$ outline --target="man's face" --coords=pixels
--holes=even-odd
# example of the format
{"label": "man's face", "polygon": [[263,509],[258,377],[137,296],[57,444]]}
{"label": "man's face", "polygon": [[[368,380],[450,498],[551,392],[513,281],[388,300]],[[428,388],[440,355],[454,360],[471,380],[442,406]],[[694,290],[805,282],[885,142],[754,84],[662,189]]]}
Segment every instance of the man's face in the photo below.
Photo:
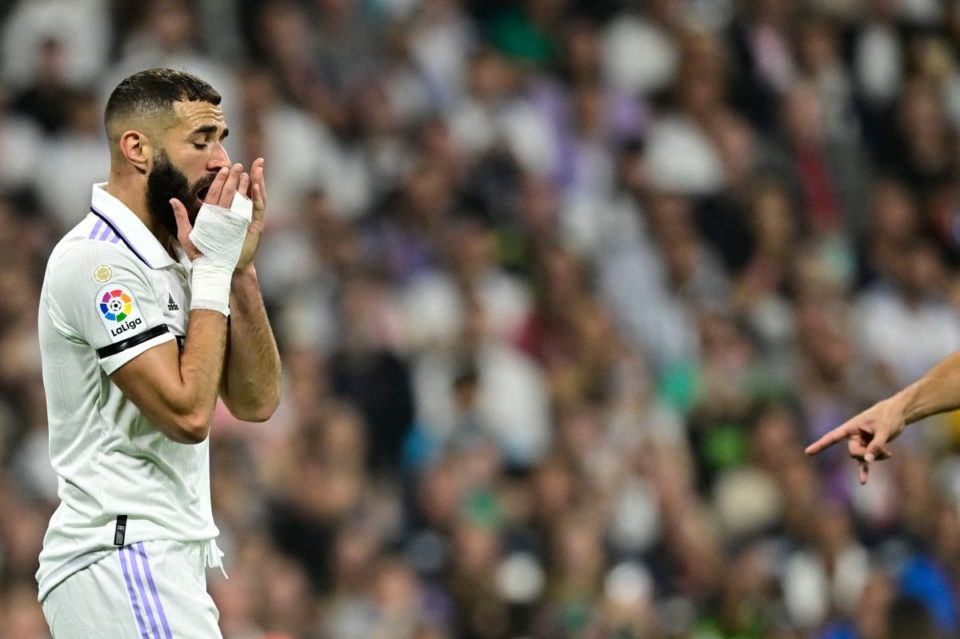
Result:
{"label": "man's face", "polygon": [[173,236],[177,237],[177,226],[172,207],[169,202],[171,198],[179,199],[186,207],[190,216],[190,222],[194,222],[202,202],[202,199],[217,173],[207,173],[191,184],[185,174],[174,165],[166,151],[162,149],[156,154],[153,169],[148,176],[147,185],[147,202],[149,211],[153,219],[159,223]]}
{"label": "man's face", "polygon": [[224,124],[223,113],[219,106],[204,102],[179,102],[174,105],[176,119],[163,135],[162,146],[155,152],[153,166],[147,178],[147,204],[151,216],[176,238],[177,232],[176,220],[169,202],[171,198],[178,198],[187,209],[192,223],[195,219],[207,190],[221,167],[229,165],[229,158],[222,144],[228,132]]}

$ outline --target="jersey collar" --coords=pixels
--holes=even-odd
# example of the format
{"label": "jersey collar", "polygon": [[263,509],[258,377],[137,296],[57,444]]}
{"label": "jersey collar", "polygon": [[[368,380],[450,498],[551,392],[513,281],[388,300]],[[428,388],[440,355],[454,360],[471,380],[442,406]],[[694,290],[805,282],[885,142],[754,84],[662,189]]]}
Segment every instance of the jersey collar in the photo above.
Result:
{"label": "jersey collar", "polygon": [[176,263],[156,238],[136,215],[123,203],[105,190],[106,182],[93,185],[92,194],[91,212],[103,220],[120,238],[133,253],[151,269],[158,269],[170,266]]}

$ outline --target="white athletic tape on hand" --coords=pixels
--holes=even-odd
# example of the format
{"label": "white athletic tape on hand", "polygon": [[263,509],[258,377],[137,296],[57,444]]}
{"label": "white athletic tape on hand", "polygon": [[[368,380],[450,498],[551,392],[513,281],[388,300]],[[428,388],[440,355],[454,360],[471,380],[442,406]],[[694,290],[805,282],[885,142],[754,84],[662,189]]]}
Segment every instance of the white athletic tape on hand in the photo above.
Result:
{"label": "white athletic tape on hand", "polygon": [[252,200],[237,192],[234,197],[230,209],[232,212],[242,216],[246,219],[248,223],[252,220],[253,204]]}
{"label": "white athletic tape on hand", "polygon": [[231,205],[231,210],[206,203],[202,205],[193,228],[189,236],[192,243],[203,255],[194,262],[191,278],[192,288],[191,309],[203,308],[217,311],[229,316],[229,294],[233,271],[238,261],[246,235],[247,228],[252,218],[252,201],[237,192]]}
{"label": "white athletic tape on hand", "polygon": [[219,263],[228,263],[232,269],[237,263],[246,234],[247,228],[252,218],[252,202],[238,193],[234,199],[232,209],[226,209],[206,203],[202,205],[195,222],[194,227],[189,236],[195,247],[204,255]]}

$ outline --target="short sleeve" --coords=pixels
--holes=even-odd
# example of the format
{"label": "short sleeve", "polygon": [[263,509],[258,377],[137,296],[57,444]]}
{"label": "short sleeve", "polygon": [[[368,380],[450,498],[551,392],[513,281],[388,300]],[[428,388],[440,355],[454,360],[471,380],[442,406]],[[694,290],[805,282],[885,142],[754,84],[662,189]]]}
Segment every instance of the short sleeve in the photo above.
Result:
{"label": "short sleeve", "polygon": [[60,316],[58,324],[64,328],[68,337],[88,343],[96,352],[100,365],[107,374],[111,374],[138,355],[155,346],[174,339],[165,322],[163,309],[151,283],[148,267],[123,247],[102,243],[92,243],[72,248],[49,266],[47,272],[47,292],[50,304]]}

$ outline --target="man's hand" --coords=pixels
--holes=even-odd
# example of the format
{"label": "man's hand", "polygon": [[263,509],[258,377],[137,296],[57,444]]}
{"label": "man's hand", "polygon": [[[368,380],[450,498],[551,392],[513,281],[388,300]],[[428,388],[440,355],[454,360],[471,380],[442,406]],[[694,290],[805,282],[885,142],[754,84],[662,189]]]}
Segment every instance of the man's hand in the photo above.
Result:
{"label": "man's hand", "polygon": [[[250,183],[250,176],[242,170],[242,165],[238,163],[230,167],[222,167],[208,189],[204,203],[229,209],[233,200],[234,193],[239,192],[247,197]],[[184,204],[174,197],[170,201],[177,225],[177,237],[188,257],[191,261],[195,261],[202,254],[194,245],[189,237],[193,227],[190,221],[188,212]]]}
{"label": "man's hand", "polygon": [[[258,158],[253,163],[250,174],[250,183],[252,191],[251,198],[253,202],[253,209],[252,220],[247,229],[247,233],[236,268],[238,272],[251,264],[258,248],[264,226],[266,206],[266,191],[264,177],[264,158]],[[245,189],[242,193],[246,194]]]}
{"label": "man's hand", "polygon": [[860,466],[859,479],[861,484],[866,484],[868,480],[870,463],[890,458],[893,454],[886,445],[893,440],[904,430],[906,423],[902,402],[899,396],[894,396],[878,403],[827,433],[805,449],[806,454],[814,455],[839,442],[847,439],[849,456],[858,461]]}
{"label": "man's hand", "polygon": [[230,282],[247,236],[247,231],[252,215],[252,202],[244,201],[251,179],[240,164],[234,164],[229,170],[221,169],[211,185],[206,198],[196,218],[196,222],[191,225],[183,204],[175,199],[170,200],[177,222],[179,240],[193,263],[191,274],[191,310],[200,308],[218,311],[225,315],[229,315]]}

